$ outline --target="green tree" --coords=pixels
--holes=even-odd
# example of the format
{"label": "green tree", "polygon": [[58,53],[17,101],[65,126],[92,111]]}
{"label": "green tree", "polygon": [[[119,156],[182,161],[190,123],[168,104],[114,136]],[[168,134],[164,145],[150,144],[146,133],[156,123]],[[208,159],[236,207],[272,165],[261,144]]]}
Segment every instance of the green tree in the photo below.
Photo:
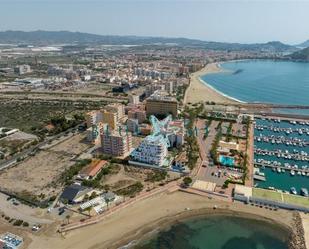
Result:
{"label": "green tree", "polygon": [[183,180],[183,182],[185,186],[189,186],[192,182],[192,178],[190,177],[185,177]]}

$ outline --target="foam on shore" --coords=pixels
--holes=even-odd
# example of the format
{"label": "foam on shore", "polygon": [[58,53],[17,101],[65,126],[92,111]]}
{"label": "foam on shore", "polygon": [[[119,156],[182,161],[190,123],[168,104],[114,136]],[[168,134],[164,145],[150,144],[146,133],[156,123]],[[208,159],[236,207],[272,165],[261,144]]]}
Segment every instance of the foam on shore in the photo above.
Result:
{"label": "foam on shore", "polygon": [[219,94],[233,101],[240,102],[238,103],[246,104],[247,102],[239,100],[239,99],[232,97],[222,92],[210,85],[200,77],[198,77],[199,81],[204,84],[204,85],[208,87]]}

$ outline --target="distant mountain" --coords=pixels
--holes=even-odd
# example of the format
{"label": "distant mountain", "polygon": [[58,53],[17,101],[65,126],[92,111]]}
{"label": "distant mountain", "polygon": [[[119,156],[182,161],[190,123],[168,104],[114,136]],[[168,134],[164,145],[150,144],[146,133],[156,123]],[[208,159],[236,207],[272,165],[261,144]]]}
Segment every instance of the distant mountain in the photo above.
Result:
{"label": "distant mountain", "polygon": [[306,41],[296,46],[303,48],[305,48],[309,47],[309,40]]}
{"label": "distant mountain", "polygon": [[229,43],[204,41],[195,39],[181,38],[152,37],[132,36],[119,36],[99,35],[79,32],[59,31],[42,31],[32,31],[28,32],[18,31],[6,31],[0,32],[0,43],[26,44],[37,45],[62,44],[65,43],[92,44],[121,45],[132,45],[173,44],[183,46],[196,47],[217,50],[223,50],[238,51],[242,50],[259,51],[279,52],[296,51],[295,47],[276,41],[274,42],[251,44]]}
{"label": "distant mountain", "polygon": [[309,47],[306,48],[301,50],[293,53],[294,54],[291,54],[287,57],[293,60],[300,61],[309,62]]}

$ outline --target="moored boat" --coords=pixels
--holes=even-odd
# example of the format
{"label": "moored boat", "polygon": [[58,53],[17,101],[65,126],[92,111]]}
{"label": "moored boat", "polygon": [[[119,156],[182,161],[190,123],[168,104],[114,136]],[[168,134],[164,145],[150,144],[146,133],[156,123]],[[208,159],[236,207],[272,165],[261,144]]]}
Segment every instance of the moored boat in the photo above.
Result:
{"label": "moored boat", "polygon": [[309,196],[308,194],[308,190],[305,188],[301,188],[301,195],[307,197]]}
{"label": "moored boat", "polygon": [[292,187],[290,190],[291,194],[297,195],[297,191],[296,191],[295,187]]}

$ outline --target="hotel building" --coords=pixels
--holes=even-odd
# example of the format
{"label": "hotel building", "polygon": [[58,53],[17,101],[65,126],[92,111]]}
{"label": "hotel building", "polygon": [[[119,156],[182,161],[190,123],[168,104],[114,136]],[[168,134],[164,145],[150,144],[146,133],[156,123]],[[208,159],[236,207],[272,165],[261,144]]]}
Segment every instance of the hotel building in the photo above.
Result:
{"label": "hotel building", "polygon": [[167,95],[167,93],[162,91],[157,91],[149,97],[146,101],[146,110],[147,116],[152,115],[167,115],[171,114],[174,117],[178,116],[177,115],[178,103],[176,99]]}
{"label": "hotel building", "polygon": [[144,164],[158,166],[160,167],[164,165],[165,159],[168,153],[167,145],[164,137],[162,136],[156,136],[148,135],[141,143],[130,155],[134,163],[135,162],[142,163]]}

